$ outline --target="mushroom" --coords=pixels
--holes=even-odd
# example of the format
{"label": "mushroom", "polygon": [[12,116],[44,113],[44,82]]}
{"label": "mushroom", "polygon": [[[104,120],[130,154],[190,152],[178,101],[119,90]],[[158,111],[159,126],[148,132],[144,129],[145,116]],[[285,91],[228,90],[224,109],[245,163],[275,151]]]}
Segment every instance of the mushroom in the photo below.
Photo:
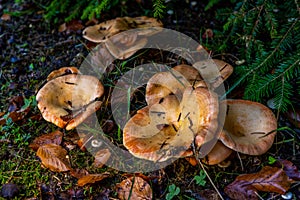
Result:
{"label": "mushroom", "polygon": [[107,38],[109,38],[114,35],[118,33],[132,29],[138,29],[137,31],[139,35],[148,36],[156,33],[162,29],[158,29],[158,27],[162,27],[163,26],[161,22],[154,18],[151,18],[144,16],[140,17],[133,18],[129,17],[118,18],[106,21],[96,25],[87,27],[87,28],[83,30],[83,37],[88,40],[97,43],[105,42]]}
{"label": "mushroom", "polygon": [[[162,23],[156,19],[143,16],[134,18],[128,17],[118,18],[106,21],[94,26],[87,27],[83,32],[83,37],[88,40],[97,43],[104,43],[107,49],[111,55],[118,59],[125,59],[133,55],[137,51],[145,46],[147,42],[146,36],[149,36],[161,31]],[[128,31],[132,29],[134,31]]]}
{"label": "mushroom", "polygon": [[147,43],[147,39],[145,37],[139,38],[136,32],[129,32],[131,33],[123,32],[125,33],[120,33],[111,37],[105,41],[105,45],[108,50],[115,58],[120,59],[126,59],[133,55],[135,52],[143,48]]}
{"label": "mushroom", "polygon": [[57,77],[62,76],[69,74],[81,74],[81,73],[78,69],[78,68],[71,66],[69,67],[63,67],[59,69],[52,71],[47,77],[47,81],[49,81]]}
{"label": "mushroom", "polygon": [[202,78],[202,80],[204,80],[206,84],[209,84],[210,88],[213,89],[217,88],[219,86],[231,75],[233,71],[233,67],[229,64],[221,60],[215,59],[207,59],[202,61],[196,62],[193,66],[193,67],[199,70]]}
{"label": "mushroom", "polygon": [[272,146],[276,133],[277,125],[277,121],[273,113],[270,109],[263,105],[259,103],[246,100],[225,100],[220,103],[227,105],[227,111],[224,125],[223,130],[220,134],[220,139],[224,145],[234,150],[245,154],[254,155],[260,155],[264,153]]}
{"label": "mushroom", "polygon": [[181,98],[183,92],[186,87],[190,85],[190,84],[186,78],[181,74],[175,70],[171,70],[167,72],[161,72],[156,74],[149,79],[147,83],[146,90],[146,101],[148,105],[150,105],[159,102],[161,98],[162,98],[171,94],[175,94],[178,98]]}
{"label": "mushroom", "polygon": [[[199,87],[207,87],[207,83],[203,79],[197,69],[189,65],[181,64],[173,68],[168,72],[164,72],[158,73],[149,79],[146,89],[146,103],[151,104],[158,101],[159,99],[172,93],[176,95],[182,95],[182,92],[186,87],[191,85],[196,88]],[[218,77],[214,77],[211,83],[211,89],[218,87],[224,80],[228,78],[233,71],[233,67],[225,62],[217,59],[212,59],[212,63],[213,61],[219,69]],[[208,65],[208,60],[204,61],[198,62],[197,66]]]}
{"label": "mushroom", "polygon": [[127,22],[122,18],[118,18],[110,20],[109,20],[93,26],[90,26],[84,29],[83,32],[83,37],[88,40],[95,43],[99,43],[103,42],[108,38],[114,35],[123,31],[129,30],[130,28]]}
{"label": "mushroom", "polygon": [[220,163],[230,156],[233,151],[233,150],[225,146],[222,142],[218,141],[217,142],[212,149],[201,161],[206,164],[211,165],[219,164]]}
{"label": "mushroom", "polygon": [[178,99],[174,94],[171,94],[150,105],[138,111],[126,124],[123,131],[123,144],[134,156],[149,160],[162,162],[174,157],[181,157],[194,141],[195,137],[201,138],[196,145],[201,146],[207,139],[210,140],[217,129],[217,124],[218,106],[216,94],[211,94],[206,88],[197,88],[187,87],[182,95],[182,99]]}
{"label": "mushroom", "polygon": [[66,130],[70,130],[74,128],[83,121],[94,112],[99,109],[102,102],[98,100],[104,92],[104,89],[102,85],[96,77],[84,75],[74,74],[67,74],[69,75],[62,76],[52,79],[43,86],[38,92],[36,96],[36,99],[38,103],[38,107],[41,112],[44,119],[55,124],[56,125],[61,128],[66,128]]}

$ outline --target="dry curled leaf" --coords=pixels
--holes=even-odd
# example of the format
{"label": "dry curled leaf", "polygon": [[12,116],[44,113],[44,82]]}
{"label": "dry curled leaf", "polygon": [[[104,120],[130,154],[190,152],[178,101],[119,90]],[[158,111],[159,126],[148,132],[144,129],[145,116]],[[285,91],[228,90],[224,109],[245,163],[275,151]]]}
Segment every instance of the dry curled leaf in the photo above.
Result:
{"label": "dry curled leaf", "polygon": [[37,156],[41,159],[43,165],[51,170],[51,171],[60,172],[68,171],[72,169],[68,159],[66,158],[67,154],[67,151],[60,146],[55,144],[47,144],[38,148],[37,152]]}
{"label": "dry curled leaf", "polygon": [[101,174],[89,174],[80,178],[77,183],[79,187],[80,186],[83,186],[88,184],[92,184],[99,181],[103,180],[105,178],[109,177],[110,173],[109,172],[105,172]]}
{"label": "dry curled leaf", "polygon": [[102,149],[100,150],[96,153],[94,163],[93,162],[94,167],[99,168],[100,168],[107,162],[111,155],[110,151],[108,150],[110,149]]}
{"label": "dry curled leaf", "polygon": [[123,180],[121,183],[117,184],[117,188],[118,198],[122,200],[132,199],[133,200],[139,199],[147,200],[151,200],[152,198],[152,190],[149,184],[143,179],[139,177],[133,177]]}
{"label": "dry curled leaf", "polygon": [[289,190],[290,186],[294,181],[288,177],[283,169],[275,167],[265,166],[262,170],[256,173],[250,174],[241,175],[236,178],[234,182],[225,187],[225,192],[230,198],[235,199],[241,199],[254,200],[258,199],[257,191],[271,192],[275,192],[280,194],[284,194]]}
{"label": "dry curled leaf", "polygon": [[46,134],[40,136],[34,139],[34,141],[28,146],[31,148],[35,151],[41,146],[45,145],[46,144],[55,144],[60,145],[62,141],[63,133],[61,131],[57,130],[56,131]]}

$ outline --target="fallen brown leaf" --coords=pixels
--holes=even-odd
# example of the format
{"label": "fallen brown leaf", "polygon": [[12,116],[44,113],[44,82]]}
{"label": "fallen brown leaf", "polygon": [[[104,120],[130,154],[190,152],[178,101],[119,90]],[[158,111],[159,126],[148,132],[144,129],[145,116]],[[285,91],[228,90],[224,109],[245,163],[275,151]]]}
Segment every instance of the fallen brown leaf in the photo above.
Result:
{"label": "fallen brown leaf", "polygon": [[10,21],[11,19],[11,15],[6,13],[1,16],[1,20],[6,21]]}
{"label": "fallen brown leaf", "polygon": [[133,200],[140,199],[151,200],[152,198],[152,190],[149,184],[143,179],[139,177],[132,177],[124,180],[116,186],[117,188],[118,198],[122,200],[132,199]]}
{"label": "fallen brown leaf", "polygon": [[60,145],[62,141],[63,133],[61,131],[57,130],[53,132],[50,132],[52,133],[42,135],[34,139],[34,141],[28,146],[31,148],[35,151],[41,146],[42,146],[46,144],[55,144]]}
{"label": "fallen brown leaf", "polygon": [[258,191],[271,192],[275,192],[280,194],[284,194],[289,190],[290,186],[294,181],[287,176],[283,169],[275,167],[265,166],[262,170],[256,173],[250,174],[240,175],[236,178],[234,182],[225,187],[224,191],[230,198],[235,199],[241,199],[254,200],[258,199],[257,193]]}
{"label": "fallen brown leaf", "polygon": [[24,100],[23,96],[16,96],[12,97],[9,101],[8,112],[11,112],[16,111],[21,109],[21,108],[24,104]]}
{"label": "fallen brown leaf", "polygon": [[70,171],[71,176],[75,177],[75,178],[79,179],[89,174],[87,170],[83,169],[79,169],[77,168],[75,169]]}
{"label": "fallen brown leaf", "polygon": [[97,168],[101,168],[108,160],[110,158],[111,154],[109,150],[110,149],[102,149],[100,150],[96,153],[95,158],[93,165],[93,166]]}
{"label": "fallen brown leaf", "polygon": [[72,169],[68,159],[66,158],[67,154],[67,151],[60,146],[55,144],[47,144],[38,148],[37,152],[37,156],[41,159],[43,165],[48,168],[52,171],[57,172],[63,172],[68,171]]}
{"label": "fallen brown leaf", "polygon": [[109,177],[110,173],[109,172],[105,172],[101,174],[89,174],[85,176],[84,176],[78,180],[77,184],[79,185],[77,186],[83,186],[89,184],[90,184],[103,180],[105,178]]}
{"label": "fallen brown leaf", "polygon": [[69,22],[61,24],[58,29],[59,32],[66,32],[68,34],[72,32],[75,32],[84,28],[84,26],[83,26],[81,21],[79,20],[74,20],[76,19],[72,20]]}
{"label": "fallen brown leaf", "polygon": [[283,168],[283,169],[289,178],[290,178],[296,181],[300,181],[300,173],[298,169],[291,161],[280,159],[279,159],[275,162],[274,166],[281,168]]}
{"label": "fallen brown leaf", "polygon": [[[29,113],[30,109],[30,107],[26,107],[28,108],[24,108],[20,110],[14,111],[9,113],[7,119],[11,118],[12,121],[15,122],[19,121],[25,118],[28,113]],[[0,119],[0,125],[4,125],[6,123],[6,119],[7,118],[3,117],[1,118]]]}

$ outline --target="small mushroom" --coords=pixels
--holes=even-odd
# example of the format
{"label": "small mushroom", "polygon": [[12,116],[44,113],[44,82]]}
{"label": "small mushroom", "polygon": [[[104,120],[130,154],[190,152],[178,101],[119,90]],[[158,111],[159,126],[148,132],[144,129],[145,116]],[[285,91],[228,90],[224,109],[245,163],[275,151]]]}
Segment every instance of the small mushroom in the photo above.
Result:
{"label": "small mushroom", "polygon": [[182,99],[178,99],[174,94],[171,94],[150,105],[138,111],[126,124],[123,131],[123,144],[131,153],[137,157],[149,160],[161,162],[173,157],[179,157],[183,156],[194,140],[195,137],[201,137],[197,145],[201,146],[203,142],[211,139],[217,128],[217,124],[218,106],[216,94],[212,94],[205,88],[197,88],[187,87],[182,95]]}
{"label": "small mushroom", "polygon": [[74,128],[82,122],[89,116],[94,112],[99,109],[102,102],[97,99],[103,95],[104,89],[102,85],[96,77],[84,75],[74,74],[67,74],[69,75],[62,76],[52,79],[43,86],[38,92],[36,96],[36,99],[38,103],[38,107],[41,112],[44,119],[48,121],[53,123],[59,127],[67,129],[65,130],[70,130]]}
{"label": "small mushroom", "polygon": [[225,100],[220,103],[227,105],[227,111],[224,126],[219,139],[228,147],[234,150],[245,154],[254,155],[260,155],[264,153],[272,146],[276,133],[277,125],[277,121],[274,115],[270,109],[263,105],[259,103],[246,100]]}
{"label": "small mushroom", "polygon": [[212,149],[201,161],[205,163],[205,164],[212,165],[218,164],[220,163],[230,156],[233,151],[229,148],[225,146],[222,142],[218,141],[217,142]]}

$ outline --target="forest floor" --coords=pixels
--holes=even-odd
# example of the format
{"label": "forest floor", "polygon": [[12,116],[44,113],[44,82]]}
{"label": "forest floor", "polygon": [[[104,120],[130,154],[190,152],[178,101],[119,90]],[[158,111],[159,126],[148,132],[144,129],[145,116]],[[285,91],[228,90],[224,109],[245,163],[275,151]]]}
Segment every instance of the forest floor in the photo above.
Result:
{"label": "forest floor", "polygon": [[[82,30],[86,25],[86,21],[75,20],[73,25],[67,26],[67,30],[59,31],[59,26],[64,23],[63,19],[54,25],[43,18],[44,10],[33,3],[18,4],[0,0],[0,66],[0,111],[1,117],[5,117],[9,113],[22,110],[23,114],[20,120],[15,121],[2,119],[0,127],[0,184],[3,196],[19,191],[12,195],[16,199],[118,199],[117,184],[128,177],[128,174],[106,167],[96,168],[91,165],[94,158],[86,151],[82,151],[73,138],[76,133],[60,129],[43,119],[36,104],[35,95],[45,82],[45,80],[49,73],[56,69],[67,66],[79,67],[90,51],[88,47],[90,43],[82,37]],[[224,199],[229,199],[223,189],[239,175],[257,172],[264,166],[272,165],[274,159],[283,159],[291,161],[299,168],[300,164],[299,148],[300,148],[299,130],[281,116],[278,122],[278,127],[287,127],[283,131],[278,131],[274,144],[268,152],[260,156],[250,156],[234,153],[231,157],[231,163],[229,167],[211,166],[204,165],[212,183],[201,173],[202,169],[200,165],[193,166],[184,159],[179,159],[162,169],[144,174],[152,188],[154,199],[165,199],[167,195],[174,195],[174,199],[219,199],[218,195],[212,184],[217,188]],[[90,174],[108,171],[111,175],[102,181],[81,187],[77,183],[78,179],[66,172],[54,172],[42,166],[36,152],[29,147],[33,140],[41,135],[53,132],[58,129],[64,133],[62,145],[67,151],[73,167],[87,170]],[[204,41],[203,34],[208,29],[213,30],[222,26],[214,17],[214,9],[204,12],[205,4],[197,2],[182,1],[169,5],[170,10],[162,20],[164,27],[178,31],[185,34],[199,42]],[[140,16],[152,9],[147,5],[129,1],[125,4],[117,6],[108,13],[104,13],[98,21],[100,22],[122,16]],[[294,199],[300,199],[300,184],[293,184],[290,190]],[[267,192],[260,192],[262,199],[282,199],[279,194]],[[233,56],[219,55],[214,55],[212,48],[212,57],[225,60],[234,66]],[[113,134],[119,131],[117,126],[110,121],[112,127],[105,127]],[[241,97],[241,91],[236,90],[229,95],[233,98]],[[17,184],[4,191],[3,186],[9,183]],[[195,180],[200,178],[206,181],[201,185]],[[176,187],[181,189],[177,195]],[[119,60],[115,65],[122,64]],[[78,29],[77,24],[83,25]],[[234,51],[227,54],[234,55]],[[127,66],[134,62],[127,62]],[[103,117],[108,121],[108,116]],[[25,112],[22,108],[28,108]],[[175,188],[169,187],[174,184]],[[109,85],[107,80],[105,86]],[[115,139],[116,143],[121,142]]]}

